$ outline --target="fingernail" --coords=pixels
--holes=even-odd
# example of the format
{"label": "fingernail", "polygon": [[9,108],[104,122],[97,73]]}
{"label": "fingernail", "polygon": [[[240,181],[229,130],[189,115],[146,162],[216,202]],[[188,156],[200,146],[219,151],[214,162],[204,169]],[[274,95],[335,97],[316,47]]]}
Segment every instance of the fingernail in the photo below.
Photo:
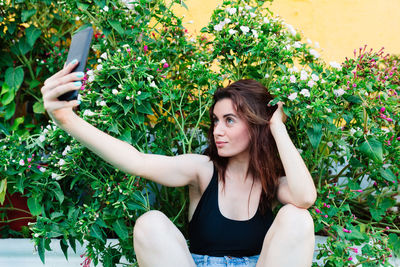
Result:
{"label": "fingernail", "polygon": [[84,77],[84,73],[83,72],[80,72],[76,73],[76,75],[79,79],[80,78]]}
{"label": "fingernail", "polygon": [[75,81],[74,84],[74,86],[79,87],[82,85],[82,82],[78,81]]}
{"label": "fingernail", "polygon": [[77,61],[79,60],[75,59],[70,63],[72,65],[76,63],[77,63]]}

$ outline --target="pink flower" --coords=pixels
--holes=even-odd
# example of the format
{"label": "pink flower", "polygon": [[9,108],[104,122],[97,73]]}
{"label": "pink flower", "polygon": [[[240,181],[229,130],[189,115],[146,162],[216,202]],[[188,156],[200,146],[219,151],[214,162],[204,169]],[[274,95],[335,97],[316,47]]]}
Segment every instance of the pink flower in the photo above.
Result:
{"label": "pink flower", "polygon": [[349,261],[353,261],[351,260],[354,258],[350,257],[348,259]]}
{"label": "pink flower", "polygon": [[400,136],[395,139],[399,141],[400,141]]}
{"label": "pink flower", "polygon": [[30,163],[32,160],[32,158],[28,158],[27,161]]}
{"label": "pink flower", "polygon": [[321,213],[321,211],[317,208],[315,208],[316,213]]}
{"label": "pink flower", "polygon": [[328,218],[328,215],[324,215],[325,218]]}
{"label": "pink flower", "polygon": [[386,119],[388,122],[392,122],[394,121],[390,118],[386,118]]}
{"label": "pink flower", "polygon": [[381,114],[382,113],[385,111],[385,107],[382,107],[380,110]]}
{"label": "pink flower", "polygon": [[169,64],[168,63],[164,63],[163,68],[168,68],[169,66]]}
{"label": "pink flower", "polygon": [[148,46],[146,45],[144,45],[144,52],[147,52],[148,50]]}
{"label": "pink flower", "polygon": [[364,191],[362,190],[355,190],[356,192],[360,192],[360,193]]}
{"label": "pink flower", "polygon": [[28,168],[31,168],[31,165],[28,165]]}
{"label": "pink flower", "polygon": [[351,233],[351,230],[349,230],[345,228],[343,228],[343,232],[350,233]]}

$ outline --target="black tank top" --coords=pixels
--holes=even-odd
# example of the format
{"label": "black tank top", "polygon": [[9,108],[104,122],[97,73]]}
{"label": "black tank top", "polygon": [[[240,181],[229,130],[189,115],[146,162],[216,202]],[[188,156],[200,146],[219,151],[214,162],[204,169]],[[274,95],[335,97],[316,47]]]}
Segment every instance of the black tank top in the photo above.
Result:
{"label": "black tank top", "polygon": [[242,257],[260,254],[264,238],[273,221],[273,214],[269,208],[263,216],[259,209],[251,219],[243,221],[232,220],[225,217],[221,214],[218,204],[218,172],[214,166],[214,172],[211,180],[201,198],[189,224],[189,243],[191,253],[220,257],[225,256]]}

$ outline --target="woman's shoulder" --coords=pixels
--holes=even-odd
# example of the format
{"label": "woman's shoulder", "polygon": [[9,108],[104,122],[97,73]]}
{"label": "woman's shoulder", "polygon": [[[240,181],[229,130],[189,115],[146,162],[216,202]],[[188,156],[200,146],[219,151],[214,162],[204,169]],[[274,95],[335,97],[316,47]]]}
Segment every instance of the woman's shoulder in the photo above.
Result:
{"label": "woman's shoulder", "polygon": [[193,168],[196,170],[197,174],[197,183],[198,189],[199,189],[201,193],[207,186],[210,181],[213,174],[214,169],[214,165],[210,158],[209,157],[205,155],[195,154],[186,154],[181,156],[185,156],[189,162],[190,160],[190,165],[189,163],[187,167]]}

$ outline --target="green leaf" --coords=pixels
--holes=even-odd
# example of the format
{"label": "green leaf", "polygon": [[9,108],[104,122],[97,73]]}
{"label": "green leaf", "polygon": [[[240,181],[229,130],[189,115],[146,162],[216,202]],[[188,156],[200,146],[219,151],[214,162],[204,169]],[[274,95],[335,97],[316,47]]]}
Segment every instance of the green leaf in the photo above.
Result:
{"label": "green leaf", "polygon": [[396,177],[390,169],[385,169],[381,168],[380,171],[381,176],[386,180],[393,183],[394,182],[398,179]]}
{"label": "green leaf", "polygon": [[306,131],[312,146],[315,150],[319,145],[322,137],[322,125],[320,124],[313,124],[313,126],[312,128],[308,128],[307,131]]}
{"label": "green leaf", "polygon": [[0,94],[1,95],[5,94],[11,90],[10,86],[6,83],[4,82],[2,85],[2,90]]}
{"label": "green leaf", "polygon": [[7,190],[7,179],[3,179],[2,181],[1,179],[0,186],[0,205],[3,205],[5,198],[5,197]]}
{"label": "green leaf", "polygon": [[90,5],[78,2],[77,5],[78,9],[83,10],[87,10],[89,6]]}
{"label": "green leaf", "polygon": [[392,246],[394,254],[398,257],[400,257],[400,237],[399,237],[395,234],[394,233],[390,233],[388,237],[389,237],[388,241],[389,241],[390,246]]}
{"label": "green leaf", "polygon": [[36,13],[36,9],[30,9],[26,10],[23,10],[21,15],[22,19],[22,22],[25,22]]}
{"label": "green leaf", "polygon": [[124,115],[128,115],[127,114],[131,109],[133,107],[133,103],[129,102],[130,103],[124,103],[123,106],[124,111]]}
{"label": "green leaf", "polygon": [[32,45],[31,47],[26,38],[26,37],[21,39],[20,39],[18,43],[17,44],[17,48],[22,56],[23,55],[24,55],[31,50],[32,50]]}
{"label": "green leaf", "polygon": [[13,102],[14,98],[15,98],[15,94],[13,90],[10,90],[8,91],[2,96],[1,101],[2,105],[5,106]]}
{"label": "green leaf", "polygon": [[24,121],[24,117],[19,117],[15,119],[13,124],[11,128],[12,131],[14,131],[18,129],[19,125],[23,123]]}
{"label": "green leaf", "polygon": [[90,236],[91,236],[103,242],[104,244],[105,242],[101,228],[96,224],[93,224],[90,229]]}
{"label": "green leaf", "polygon": [[113,223],[112,226],[117,235],[123,240],[125,240],[129,238],[129,235],[128,230],[122,219],[119,219]]}
{"label": "green leaf", "polygon": [[9,67],[5,72],[5,81],[9,87],[15,91],[16,92],[20,87],[23,81],[24,77],[24,72],[22,68],[22,66],[21,66],[14,69],[13,67]]}
{"label": "green leaf", "polygon": [[132,144],[132,137],[130,129],[126,129],[123,134],[119,137],[119,139],[126,142],[130,144]]}
{"label": "green leaf", "polygon": [[61,239],[60,242],[60,246],[63,252],[66,259],[67,261],[68,259],[68,244],[66,240],[65,239]]}
{"label": "green leaf", "polygon": [[152,115],[153,113],[151,106],[149,102],[146,102],[139,105],[138,104],[137,111],[141,113],[146,114]]}
{"label": "green leaf", "polygon": [[109,23],[112,27],[114,29],[121,35],[125,34],[124,33],[124,30],[121,25],[119,21],[111,20],[108,21]]}
{"label": "green leaf", "polygon": [[382,143],[377,140],[373,138],[371,138],[362,143],[360,147],[359,148],[360,151],[371,159],[376,162],[381,163],[383,162],[383,152]]}
{"label": "green leaf", "polygon": [[128,208],[130,210],[134,211],[139,210],[146,211],[146,208],[141,205],[137,203],[132,200],[129,200],[126,204],[126,205]]}
{"label": "green leaf", "polygon": [[70,245],[75,254],[76,254],[76,239],[71,236],[69,236],[68,239]]}
{"label": "green leaf", "polygon": [[39,240],[38,247],[38,253],[43,264],[45,264],[45,240],[44,238],[40,238]]}
{"label": "green leaf", "polygon": [[34,106],[33,104],[33,109],[34,113],[40,114],[44,114],[45,113],[45,109],[43,103],[41,102],[35,102]]}
{"label": "green leaf", "polygon": [[31,197],[30,199],[29,197],[27,201],[28,207],[30,211],[33,216],[37,216],[41,214],[42,210],[42,205],[40,203],[38,198],[35,198]]}
{"label": "green leaf", "polygon": [[30,27],[26,29],[26,36],[28,44],[32,47],[33,47],[36,41],[40,36],[42,32],[37,28],[32,25]]}
{"label": "green leaf", "polygon": [[60,203],[61,205],[64,199],[64,195],[62,190],[58,182],[54,181],[53,183],[55,186],[55,188],[53,188],[53,193],[54,191],[55,196]]}

